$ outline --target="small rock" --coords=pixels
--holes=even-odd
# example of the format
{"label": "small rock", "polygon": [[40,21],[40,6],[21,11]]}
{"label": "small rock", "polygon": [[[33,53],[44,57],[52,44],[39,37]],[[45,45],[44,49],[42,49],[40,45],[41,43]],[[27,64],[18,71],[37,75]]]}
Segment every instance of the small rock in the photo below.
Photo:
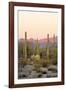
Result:
{"label": "small rock", "polygon": [[42,73],[37,73],[37,78],[41,78],[42,77]]}
{"label": "small rock", "polygon": [[47,78],[47,74],[42,74],[42,78]]}
{"label": "small rock", "polygon": [[33,71],[31,70],[35,67],[32,65],[26,65],[24,68],[24,70],[31,71]]}
{"label": "small rock", "polygon": [[41,67],[40,70],[42,72],[47,72],[49,70],[46,68]]}
{"label": "small rock", "polygon": [[52,73],[50,70],[47,74],[47,77],[57,77],[57,73]]}
{"label": "small rock", "polygon": [[21,71],[18,75],[18,78],[26,78],[26,74],[22,72]]}
{"label": "small rock", "polygon": [[53,65],[52,65],[48,67],[48,71],[58,72],[57,71],[57,66]]}
{"label": "small rock", "polygon": [[38,75],[36,71],[32,71],[30,75],[29,74],[28,78],[37,78],[37,74]]}

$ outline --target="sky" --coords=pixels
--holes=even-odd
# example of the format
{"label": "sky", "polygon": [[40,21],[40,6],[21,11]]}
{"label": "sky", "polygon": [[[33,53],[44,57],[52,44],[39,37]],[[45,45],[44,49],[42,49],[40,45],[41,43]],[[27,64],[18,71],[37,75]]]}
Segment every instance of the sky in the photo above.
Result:
{"label": "sky", "polygon": [[19,39],[26,37],[25,36],[25,32],[27,32],[27,38],[30,39],[28,38],[38,39],[36,38],[41,39],[48,37],[47,36],[48,33],[51,38],[54,34],[57,35],[57,27],[58,23],[57,25],[58,20],[57,22],[58,18],[58,13],[44,12],[38,12],[24,11],[19,11],[18,16],[18,21],[19,25],[18,23],[19,35]]}

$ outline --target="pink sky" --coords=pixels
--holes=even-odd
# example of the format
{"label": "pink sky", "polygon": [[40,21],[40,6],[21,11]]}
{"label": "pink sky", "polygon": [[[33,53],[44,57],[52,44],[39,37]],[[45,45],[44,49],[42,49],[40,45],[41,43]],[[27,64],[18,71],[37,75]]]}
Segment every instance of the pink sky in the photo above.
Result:
{"label": "pink sky", "polygon": [[19,11],[19,39],[22,38],[24,38],[25,34],[24,36],[25,32],[27,32],[27,38],[32,38],[37,39],[38,38],[39,39],[46,38],[46,37],[49,32],[49,36],[52,37],[54,33],[56,36],[57,34],[57,20],[58,14],[57,13],[53,13],[41,12],[33,12],[23,11]]}

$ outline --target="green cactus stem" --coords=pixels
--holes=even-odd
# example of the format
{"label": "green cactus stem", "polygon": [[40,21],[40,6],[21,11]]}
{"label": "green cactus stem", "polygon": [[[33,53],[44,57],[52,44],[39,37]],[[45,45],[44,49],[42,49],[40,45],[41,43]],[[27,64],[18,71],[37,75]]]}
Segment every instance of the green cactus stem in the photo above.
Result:
{"label": "green cactus stem", "polygon": [[36,41],[36,45],[35,49],[36,55],[39,55],[39,47],[38,38]]}
{"label": "green cactus stem", "polygon": [[49,33],[47,36],[47,60],[49,64]]}
{"label": "green cactus stem", "polygon": [[25,47],[24,45],[25,49],[24,47],[25,53],[25,60],[27,60],[27,32],[25,32]]}

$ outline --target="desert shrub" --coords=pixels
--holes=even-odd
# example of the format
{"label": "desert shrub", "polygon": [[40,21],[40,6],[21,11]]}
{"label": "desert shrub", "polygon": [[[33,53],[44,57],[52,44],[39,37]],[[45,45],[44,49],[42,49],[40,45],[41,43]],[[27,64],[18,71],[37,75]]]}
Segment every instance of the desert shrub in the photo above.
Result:
{"label": "desert shrub", "polygon": [[31,55],[31,60],[34,60],[35,59],[35,55]]}
{"label": "desert shrub", "polygon": [[23,49],[24,47],[23,43],[18,43],[18,58],[23,57],[24,57]]}
{"label": "desert shrub", "polygon": [[40,72],[40,70],[41,64],[39,63],[40,64],[34,63],[34,70],[37,70],[35,71]]}
{"label": "desert shrub", "polygon": [[43,67],[47,67],[50,63],[49,60],[45,59],[46,60],[42,59],[42,65]]}
{"label": "desert shrub", "polygon": [[28,63],[26,64],[31,64],[31,61],[29,57],[26,62]]}
{"label": "desert shrub", "polygon": [[38,64],[36,65],[41,66],[41,60],[40,55],[35,55],[34,60],[34,64]]}
{"label": "desert shrub", "polygon": [[41,62],[40,55],[35,55],[34,58],[34,66],[36,71],[39,72],[40,72],[40,67],[42,66]]}
{"label": "desert shrub", "polygon": [[27,65],[27,60],[22,60],[22,62],[21,62],[23,66],[26,65]]}
{"label": "desert shrub", "polygon": [[53,48],[53,54],[51,60],[52,58],[52,64],[57,65],[57,48]]}
{"label": "desert shrub", "polygon": [[31,55],[31,60],[36,64],[40,63],[40,55]]}
{"label": "desert shrub", "polygon": [[52,62],[53,65],[57,65],[57,59],[54,59]]}
{"label": "desert shrub", "polygon": [[34,59],[36,60],[34,61],[39,61],[40,59],[40,55],[35,55]]}

